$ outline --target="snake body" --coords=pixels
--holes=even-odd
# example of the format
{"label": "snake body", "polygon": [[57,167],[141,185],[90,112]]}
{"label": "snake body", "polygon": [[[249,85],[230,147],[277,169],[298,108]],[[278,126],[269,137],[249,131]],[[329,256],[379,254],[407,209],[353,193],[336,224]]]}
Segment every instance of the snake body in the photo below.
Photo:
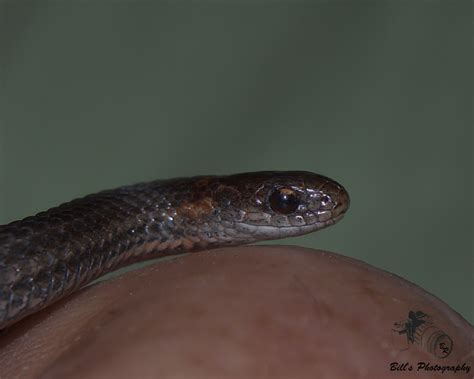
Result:
{"label": "snake body", "polygon": [[327,227],[342,218],[349,205],[349,196],[342,186],[327,177],[307,172],[278,172],[272,171],[220,176],[204,176],[163,180],[137,184],[104,191],[77,199],[33,216],[0,227],[0,330],[64,297],[102,275],[131,263],[161,256],[299,235]]}

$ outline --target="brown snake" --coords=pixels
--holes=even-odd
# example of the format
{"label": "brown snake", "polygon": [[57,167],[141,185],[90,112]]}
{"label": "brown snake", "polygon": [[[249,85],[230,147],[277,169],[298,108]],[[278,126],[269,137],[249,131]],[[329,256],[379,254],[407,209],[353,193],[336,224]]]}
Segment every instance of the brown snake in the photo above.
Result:
{"label": "brown snake", "polygon": [[309,172],[293,171],[286,172],[270,171],[221,176],[205,176],[164,180],[138,184],[100,192],[72,201],[33,216],[0,227],[0,330],[64,297],[102,275],[134,262],[175,254],[300,235],[324,228],[340,220],[349,207],[349,196],[343,187],[329,178]]}

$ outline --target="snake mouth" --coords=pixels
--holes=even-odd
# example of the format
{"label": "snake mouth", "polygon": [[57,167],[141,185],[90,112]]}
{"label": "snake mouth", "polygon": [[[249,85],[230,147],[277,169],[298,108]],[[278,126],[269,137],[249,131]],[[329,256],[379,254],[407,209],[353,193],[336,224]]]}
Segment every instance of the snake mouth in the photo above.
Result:
{"label": "snake mouth", "polygon": [[321,230],[334,224],[341,220],[345,215],[347,208],[341,208],[338,214],[325,221],[318,221],[302,225],[292,226],[257,225],[248,223],[240,222],[234,224],[233,229],[230,233],[234,238],[239,234],[242,239],[280,239],[288,237],[293,237],[303,235],[313,231]]}

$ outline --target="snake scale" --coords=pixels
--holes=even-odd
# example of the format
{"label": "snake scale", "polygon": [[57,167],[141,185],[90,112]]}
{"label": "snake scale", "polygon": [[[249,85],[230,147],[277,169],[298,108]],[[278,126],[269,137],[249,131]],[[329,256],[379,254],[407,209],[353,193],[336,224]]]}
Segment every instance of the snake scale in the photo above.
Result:
{"label": "snake scale", "polygon": [[203,176],[162,180],[132,185],[104,191],[77,199],[33,216],[0,227],[0,330],[64,297],[102,275],[132,263],[162,256],[300,235],[324,228],[340,220],[349,207],[349,195],[340,184],[322,175],[300,171],[268,171],[224,176]]}

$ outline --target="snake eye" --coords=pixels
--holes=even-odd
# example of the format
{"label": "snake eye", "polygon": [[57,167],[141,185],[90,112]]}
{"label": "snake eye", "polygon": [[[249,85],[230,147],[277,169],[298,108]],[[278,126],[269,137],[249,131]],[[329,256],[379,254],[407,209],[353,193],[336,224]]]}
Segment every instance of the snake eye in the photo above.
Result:
{"label": "snake eye", "polygon": [[286,188],[280,188],[274,190],[269,197],[269,203],[272,210],[279,213],[284,214],[289,214],[295,212],[300,204],[300,201],[294,190]]}

